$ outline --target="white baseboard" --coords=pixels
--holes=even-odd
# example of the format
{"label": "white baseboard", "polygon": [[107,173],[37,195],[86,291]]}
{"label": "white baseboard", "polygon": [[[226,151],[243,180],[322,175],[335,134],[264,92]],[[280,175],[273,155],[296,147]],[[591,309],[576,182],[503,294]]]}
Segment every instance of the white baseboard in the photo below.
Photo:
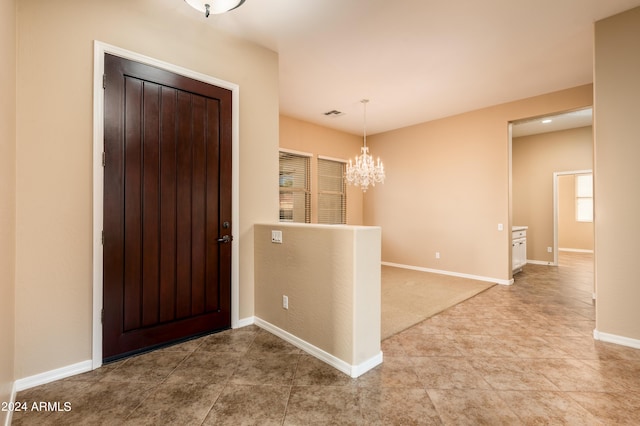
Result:
{"label": "white baseboard", "polygon": [[[16,399],[17,390],[16,389],[16,383],[14,382],[12,386],[12,388],[9,401],[8,402],[10,405],[14,403],[15,403]],[[12,422],[12,415],[13,411],[8,409],[7,414],[7,415],[5,419],[4,426],[10,426]]]}
{"label": "white baseboard", "polygon": [[595,328],[593,334],[595,340],[604,341],[602,342],[612,343],[633,348],[640,349],[640,340],[630,338],[607,333],[600,332]]}
{"label": "white baseboard", "polygon": [[93,370],[92,369],[92,360],[87,360],[78,363],[24,378],[16,380],[15,387],[16,392],[28,389],[37,386],[79,374]]}
{"label": "white baseboard", "polygon": [[240,328],[245,327],[251,325],[255,323],[255,317],[251,316],[253,317],[251,317],[240,319],[238,321],[232,328],[237,329],[235,328]]}
{"label": "white baseboard", "polygon": [[556,266],[554,262],[553,261],[549,261],[531,260],[527,259],[527,264],[532,264],[548,266]]}
{"label": "white baseboard", "polygon": [[360,364],[352,366],[350,375],[352,378],[356,378],[360,376],[379,365],[383,363],[383,353],[379,352],[378,354],[366,361]]}
{"label": "white baseboard", "polygon": [[280,328],[255,316],[255,324],[264,329],[303,350],[307,353],[330,365],[353,378],[356,378],[382,363],[383,359],[382,351],[373,357],[358,365],[352,365],[303,340]]}
{"label": "white baseboard", "polygon": [[510,285],[514,283],[513,279],[507,280],[489,277],[480,276],[435,269],[414,266],[394,263],[390,262],[382,262],[381,261],[382,265],[396,267],[400,268],[445,275],[458,277],[476,280],[480,281],[489,282],[495,283],[503,285]]}
{"label": "white baseboard", "polygon": [[584,249],[566,248],[558,248],[558,251],[570,252],[581,253],[588,253],[593,254],[594,252],[594,250]]}

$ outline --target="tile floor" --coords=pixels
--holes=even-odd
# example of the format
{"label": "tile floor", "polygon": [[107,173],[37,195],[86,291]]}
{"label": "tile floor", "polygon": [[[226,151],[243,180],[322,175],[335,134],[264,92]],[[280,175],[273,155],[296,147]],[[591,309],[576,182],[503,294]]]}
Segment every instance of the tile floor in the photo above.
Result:
{"label": "tile floor", "polygon": [[388,425],[491,425],[538,424],[603,425],[640,424],[640,350],[594,341],[592,335],[595,314],[592,299],[592,259],[591,255],[563,253],[559,267],[527,265],[513,286],[496,286],[383,341],[384,364],[354,380],[255,326],[219,333],[108,365],[94,371],[18,393],[17,401],[48,401],[71,402],[71,412],[15,412],[13,425],[77,424],[228,425],[302,425],[319,424]]}

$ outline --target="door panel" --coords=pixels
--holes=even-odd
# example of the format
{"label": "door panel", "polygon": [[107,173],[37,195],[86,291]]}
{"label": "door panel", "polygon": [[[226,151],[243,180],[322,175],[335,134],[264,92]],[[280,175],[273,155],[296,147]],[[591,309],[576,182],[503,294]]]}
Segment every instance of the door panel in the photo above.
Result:
{"label": "door panel", "polygon": [[218,242],[219,235],[231,234],[231,216],[231,91],[111,55],[105,55],[105,115],[104,284],[103,359],[110,360],[166,343],[230,327],[231,244]]}

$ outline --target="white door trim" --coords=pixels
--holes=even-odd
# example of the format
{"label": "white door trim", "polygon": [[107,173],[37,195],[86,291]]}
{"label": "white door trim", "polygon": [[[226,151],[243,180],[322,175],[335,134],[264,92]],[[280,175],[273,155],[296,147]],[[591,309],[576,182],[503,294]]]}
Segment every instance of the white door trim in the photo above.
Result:
{"label": "white door trim", "polygon": [[[123,49],[95,40],[94,43],[93,122],[93,280],[92,353],[92,369],[102,366],[102,327],[103,287],[103,251],[102,240],[103,218],[103,197],[104,173],[102,165],[104,112],[104,92],[103,88],[104,56],[107,53],[156,67],[197,80],[228,89],[232,92],[232,218],[233,228],[237,233],[240,228],[239,217],[239,85],[229,82]],[[239,234],[232,242],[231,324],[232,328],[238,328],[239,321]]]}
{"label": "white door trim", "polygon": [[554,249],[554,258],[553,265],[557,266],[559,262],[558,257],[558,224],[559,220],[558,213],[559,215],[558,184],[558,178],[562,176],[580,174],[594,173],[592,169],[588,169],[584,170],[578,170],[570,171],[554,172],[553,175],[553,230],[554,234],[553,238],[554,244],[553,251]]}

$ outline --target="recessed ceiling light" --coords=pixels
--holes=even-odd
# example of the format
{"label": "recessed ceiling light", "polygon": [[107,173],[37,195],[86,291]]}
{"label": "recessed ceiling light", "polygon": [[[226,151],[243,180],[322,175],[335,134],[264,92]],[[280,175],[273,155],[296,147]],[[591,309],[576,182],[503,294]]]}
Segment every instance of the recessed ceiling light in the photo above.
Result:
{"label": "recessed ceiling light", "polygon": [[543,119],[542,122],[543,124],[547,124],[552,122],[552,119]]}

